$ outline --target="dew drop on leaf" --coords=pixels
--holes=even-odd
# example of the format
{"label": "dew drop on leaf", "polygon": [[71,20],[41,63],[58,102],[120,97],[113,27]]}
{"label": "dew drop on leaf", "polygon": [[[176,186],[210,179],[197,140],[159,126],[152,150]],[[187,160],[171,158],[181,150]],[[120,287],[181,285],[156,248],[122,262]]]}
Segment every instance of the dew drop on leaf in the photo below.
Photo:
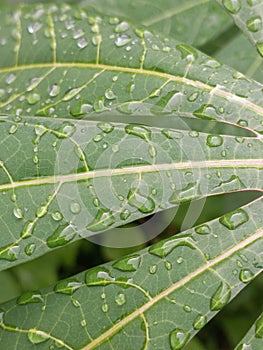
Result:
{"label": "dew drop on leaf", "polygon": [[129,210],[128,209],[124,209],[120,214],[121,221],[122,220],[127,220],[131,214]]}
{"label": "dew drop on leaf", "polygon": [[48,92],[50,97],[56,97],[60,92],[60,86],[56,84],[51,85],[48,89]]}
{"label": "dew drop on leaf", "polygon": [[88,42],[85,38],[82,38],[77,41],[77,46],[81,49],[85,48],[86,46],[87,48]]}
{"label": "dew drop on leaf", "polygon": [[110,275],[110,271],[107,268],[98,266],[87,271],[85,276],[85,280],[86,284],[90,286],[94,286],[98,285],[103,286],[107,285],[115,281],[115,278]]}
{"label": "dew drop on leaf", "polygon": [[75,237],[76,233],[73,226],[67,223],[63,225],[59,225],[58,227],[52,235],[48,237],[47,242],[47,244],[49,248],[53,248],[57,247],[62,246],[73,240]]}
{"label": "dew drop on leaf", "polygon": [[176,247],[183,246],[187,247],[191,249],[195,249],[195,248],[188,239],[191,239],[189,235],[185,235],[184,237],[174,238],[168,239],[164,241],[161,241],[153,245],[149,248],[149,253],[150,253],[159,257],[163,258],[170,254]]}
{"label": "dew drop on leaf", "polygon": [[236,210],[231,212],[225,215],[219,219],[220,223],[226,227],[230,230],[234,230],[235,229],[241,225],[245,223],[249,220],[248,214],[242,209],[238,209]]}
{"label": "dew drop on leaf", "polygon": [[35,224],[33,221],[29,221],[27,222],[26,222],[24,226],[20,236],[24,239],[29,237],[32,236]]}
{"label": "dew drop on leaf", "polygon": [[240,272],[239,276],[240,280],[244,283],[247,283],[251,281],[254,277],[254,276],[253,272],[249,269],[242,269]]}
{"label": "dew drop on leaf", "polygon": [[53,220],[57,221],[61,221],[63,219],[63,215],[58,211],[54,212],[51,214],[51,215],[53,219]]}
{"label": "dew drop on leaf", "polygon": [[223,4],[226,9],[231,13],[234,14],[238,13],[241,7],[241,5],[240,0],[223,0]]}
{"label": "dew drop on leaf", "polygon": [[43,297],[39,291],[30,291],[23,294],[17,299],[17,303],[20,305],[22,305],[30,303],[42,303],[44,302],[44,298]]}
{"label": "dew drop on leaf", "polygon": [[146,141],[149,141],[151,138],[151,131],[145,127],[143,126],[136,125],[130,124],[131,125],[127,125],[125,128],[126,133],[129,134],[140,137],[141,138]]}
{"label": "dew drop on leaf", "polygon": [[18,258],[20,251],[20,246],[18,245],[7,245],[9,246],[1,247],[0,250],[0,259],[2,259],[10,261],[16,261]]}
{"label": "dew drop on leaf", "polygon": [[73,214],[77,214],[80,213],[81,209],[81,208],[80,204],[76,201],[72,201],[70,204],[70,210]]}
{"label": "dew drop on leaf", "polygon": [[117,269],[123,271],[135,271],[139,268],[141,260],[141,257],[137,255],[133,255],[135,256],[131,256],[123,258],[115,262],[112,266]]}
{"label": "dew drop on leaf", "polygon": [[165,261],[165,268],[169,271],[172,269],[172,265],[170,261]]}
{"label": "dew drop on leaf", "polygon": [[123,21],[121,23],[117,24],[114,30],[117,33],[121,33],[127,31],[129,28],[129,24],[127,22]]}
{"label": "dew drop on leaf", "polygon": [[25,247],[25,251],[26,255],[31,256],[34,252],[36,248],[36,245],[32,243],[30,244],[29,244]]}
{"label": "dew drop on leaf", "polygon": [[44,205],[39,206],[36,211],[36,215],[39,219],[40,218],[47,214],[48,209],[46,204],[42,204]]}
{"label": "dew drop on leaf", "polygon": [[194,329],[197,330],[198,330],[205,326],[207,322],[207,319],[205,315],[199,314],[196,318],[193,324]]}
{"label": "dew drop on leaf", "polygon": [[98,123],[97,127],[103,131],[105,133],[109,133],[113,131],[114,127],[112,124],[108,123]]}
{"label": "dew drop on leaf", "polygon": [[71,295],[78,289],[83,285],[83,284],[76,279],[72,278],[57,283],[54,289],[55,292],[58,293],[66,294]]}
{"label": "dew drop on leaf", "polygon": [[184,311],[189,313],[190,311],[191,313],[192,309],[189,305],[184,305],[183,308]]}
{"label": "dew drop on leaf", "polygon": [[209,147],[217,147],[222,145],[223,143],[223,138],[219,135],[208,135],[207,138],[206,142]]}
{"label": "dew drop on leaf", "polygon": [[155,207],[155,203],[151,197],[145,196],[140,193],[137,188],[131,188],[129,192],[127,198],[129,205],[130,205],[137,208],[139,211],[146,214],[147,213],[151,213],[154,211]]}
{"label": "dew drop on leaf", "polygon": [[214,294],[211,299],[210,304],[210,309],[213,311],[221,310],[228,302],[230,300],[231,294],[231,290],[230,286],[226,283],[222,281]]}
{"label": "dew drop on leaf", "polygon": [[12,125],[11,126],[9,130],[9,134],[15,134],[18,128],[18,125],[14,124]]}
{"label": "dew drop on leaf", "polygon": [[170,334],[170,345],[172,350],[179,350],[183,348],[189,338],[190,334],[187,332],[183,330],[179,329],[174,329]]}
{"label": "dew drop on leaf", "polygon": [[206,224],[202,224],[204,225],[201,225],[195,228],[195,232],[202,235],[207,234],[209,234],[211,231],[210,227]]}
{"label": "dew drop on leaf", "polygon": [[40,94],[39,94],[35,92],[36,93],[31,93],[27,96],[27,100],[30,105],[31,105],[35,104],[39,102],[41,97],[40,98]]}
{"label": "dew drop on leaf", "polygon": [[115,303],[116,301],[117,305],[121,306],[125,304],[126,300],[126,297],[124,293],[118,293],[115,298]]}
{"label": "dew drop on leaf", "polygon": [[22,209],[18,207],[16,207],[13,209],[13,213],[16,218],[21,219],[24,217]]}
{"label": "dew drop on leaf", "polygon": [[89,224],[85,227],[89,230],[95,232],[104,230],[110,226],[114,224],[115,220],[111,211],[107,209],[99,209],[97,214],[94,220]]}
{"label": "dew drop on leaf", "polygon": [[157,268],[158,268],[156,264],[152,265],[151,265],[149,269],[150,274],[155,274],[157,270]]}
{"label": "dew drop on leaf", "polygon": [[48,340],[49,338],[48,334],[46,334],[46,333],[36,329],[30,329],[28,333],[28,338],[31,343],[36,344],[42,343]]}
{"label": "dew drop on leaf", "polygon": [[132,40],[128,35],[124,34],[122,35],[117,37],[116,41],[115,39],[115,44],[117,47],[121,47],[126,45],[127,44]]}
{"label": "dew drop on leaf", "polygon": [[101,308],[104,313],[107,313],[109,309],[109,307],[107,303],[103,303]]}

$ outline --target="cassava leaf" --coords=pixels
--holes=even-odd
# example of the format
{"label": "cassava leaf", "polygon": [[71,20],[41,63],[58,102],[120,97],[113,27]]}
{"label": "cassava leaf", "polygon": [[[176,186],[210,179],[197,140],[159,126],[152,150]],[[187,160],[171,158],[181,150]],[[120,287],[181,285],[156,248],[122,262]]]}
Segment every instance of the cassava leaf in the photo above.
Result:
{"label": "cassava leaf", "polygon": [[145,250],[111,263],[96,267],[78,275],[60,282],[52,288],[26,293],[16,300],[1,306],[0,344],[3,348],[6,344],[15,349],[18,343],[20,349],[32,349],[37,345],[40,350],[56,345],[66,349],[166,349],[181,349],[194,334],[199,330],[262,270],[263,224],[261,212],[262,202],[261,198],[220,218],[158,243]]}
{"label": "cassava leaf", "polygon": [[237,25],[242,31],[256,47],[260,55],[263,56],[263,4],[261,0],[217,0],[219,4],[221,4],[232,17]]}

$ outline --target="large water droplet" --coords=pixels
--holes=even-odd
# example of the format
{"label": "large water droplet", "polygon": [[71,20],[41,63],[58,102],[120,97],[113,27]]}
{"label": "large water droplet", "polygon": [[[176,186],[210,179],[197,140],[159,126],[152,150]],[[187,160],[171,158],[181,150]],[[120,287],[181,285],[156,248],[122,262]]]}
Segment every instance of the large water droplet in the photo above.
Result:
{"label": "large water droplet", "polygon": [[226,9],[233,14],[234,14],[238,13],[241,7],[241,5],[240,0],[223,0],[223,4]]}
{"label": "large water droplet", "polygon": [[47,244],[49,248],[53,248],[57,247],[62,246],[73,240],[76,234],[75,230],[73,226],[68,224],[63,224],[65,225],[59,225],[59,226],[56,230],[47,240]]}
{"label": "large water droplet", "polygon": [[42,303],[44,302],[44,298],[43,297],[39,291],[30,291],[28,292],[27,292],[22,295],[17,299],[17,303],[21,305],[27,304],[30,303]]}
{"label": "large water droplet", "polygon": [[24,217],[22,209],[18,207],[17,207],[13,209],[13,213],[16,218],[21,219]]}
{"label": "large water droplet", "polygon": [[219,135],[208,135],[207,138],[206,142],[209,147],[217,147],[222,145],[223,143],[223,138]]}
{"label": "large water droplet", "polygon": [[33,93],[34,92],[30,93],[27,97],[27,99],[28,103],[32,105],[38,103],[40,100],[40,94],[39,94],[35,92]]}
{"label": "large water droplet", "polygon": [[207,322],[207,319],[205,315],[199,314],[195,320],[193,324],[194,329],[198,330],[205,326]]}
{"label": "large water droplet", "polygon": [[127,197],[129,205],[130,205],[137,208],[140,212],[145,213],[151,213],[154,211],[155,207],[155,203],[151,197],[147,197],[143,195],[140,193],[139,192],[137,188],[132,188],[129,192]]}
{"label": "large water droplet", "polygon": [[99,126],[97,127],[103,131],[103,132],[108,133],[112,132],[114,128],[114,126],[112,124],[108,123],[100,123],[96,126]]}
{"label": "large water droplet", "polygon": [[25,251],[26,255],[31,256],[34,252],[36,248],[36,244],[30,243],[32,244],[29,244],[25,247]]}
{"label": "large water droplet", "polygon": [[226,227],[230,230],[234,230],[235,229],[241,225],[245,223],[249,220],[249,217],[247,213],[242,209],[238,209],[236,210],[231,212],[225,215],[219,219],[220,223]]}
{"label": "large water droplet", "polygon": [[82,38],[77,41],[77,46],[81,49],[82,49],[88,46],[88,41],[84,38]]}
{"label": "large water droplet", "polygon": [[126,301],[126,297],[124,293],[118,293],[115,298],[116,303],[120,306],[124,305]]}
{"label": "large water droplet", "polygon": [[28,338],[31,343],[36,344],[42,343],[48,340],[49,339],[49,335],[46,333],[42,331],[35,329],[30,329],[28,333]]}
{"label": "large water droplet", "polygon": [[85,227],[89,230],[95,232],[104,230],[113,224],[114,224],[115,220],[111,211],[106,209],[99,209],[97,214],[94,220],[88,225]]}
{"label": "large water droplet", "polygon": [[124,21],[116,25],[115,30],[116,33],[121,33],[127,31],[129,28],[129,24],[126,22]]}
{"label": "large water droplet", "polygon": [[2,259],[10,261],[16,261],[18,258],[20,251],[20,246],[18,245],[8,245],[4,247],[1,247],[0,250],[0,259]]}
{"label": "large water droplet", "polygon": [[121,221],[122,220],[127,220],[131,214],[129,210],[128,209],[124,209],[120,214]]}
{"label": "large water droplet", "polygon": [[128,125],[125,128],[126,133],[129,134],[137,136],[145,140],[145,141],[149,141],[151,138],[151,131],[145,127],[143,126],[132,124]]}
{"label": "large water droplet", "polygon": [[202,224],[204,225],[201,225],[195,228],[195,232],[199,234],[209,234],[211,231],[210,227],[206,224]]}
{"label": "large water droplet", "polygon": [[189,333],[183,330],[179,329],[174,329],[170,334],[170,345],[172,350],[178,350],[182,349],[188,340],[190,335]]}
{"label": "large water droplet", "polygon": [[70,210],[73,214],[77,214],[80,213],[81,209],[81,208],[80,204],[76,201],[72,201],[70,204]]}
{"label": "large water droplet", "polygon": [[173,251],[176,247],[183,246],[187,247],[191,249],[195,249],[194,245],[189,241],[192,240],[191,236],[188,234],[185,235],[180,237],[170,238],[166,240],[162,241],[159,242],[153,245],[149,248],[149,253],[150,253],[159,257],[163,258],[165,257]]}
{"label": "large water droplet", "polygon": [[63,219],[63,215],[58,211],[54,212],[51,214],[51,215],[53,219],[53,220],[57,221],[61,221]]}
{"label": "large water droplet", "polygon": [[27,223],[25,224],[20,236],[24,239],[29,237],[32,236],[35,224],[33,221],[27,221],[29,222],[25,222]]}
{"label": "large water droplet", "polygon": [[39,206],[36,211],[36,215],[39,219],[40,218],[47,214],[48,209],[47,204],[42,204],[44,205]]}
{"label": "large water droplet", "polygon": [[48,89],[48,92],[50,97],[56,97],[60,92],[60,86],[56,84],[51,85]]}
{"label": "large water droplet", "polygon": [[247,283],[251,281],[254,277],[254,276],[253,272],[249,269],[242,269],[240,272],[239,276],[240,280],[244,283]]}
{"label": "large water droplet", "polygon": [[129,43],[132,39],[127,35],[123,34],[123,35],[117,37],[116,41],[115,39],[115,44],[117,47],[121,47],[124,46]]}
{"label": "large water droplet", "polygon": [[247,21],[247,28],[252,32],[257,32],[262,29],[262,18],[259,16],[255,16],[251,18]]}
{"label": "large water droplet", "polygon": [[141,259],[141,257],[137,255],[133,255],[135,256],[131,256],[123,258],[115,262],[112,266],[117,269],[123,271],[136,271],[140,265]]}
{"label": "large water droplet", "polygon": [[86,275],[85,276],[85,280],[86,284],[90,286],[94,286],[98,285],[103,286],[107,285],[115,281],[115,278],[110,275],[110,271],[107,268],[98,266],[87,271]]}
{"label": "large water droplet", "polygon": [[213,311],[221,310],[228,302],[230,300],[231,294],[231,289],[229,285],[222,281],[220,285],[212,297],[210,303],[210,309]]}
{"label": "large water droplet", "polygon": [[71,295],[78,289],[83,285],[83,284],[76,279],[75,278],[71,278],[57,283],[54,289],[55,292],[60,293]]}
{"label": "large water droplet", "polygon": [[76,126],[73,124],[68,122],[64,122],[60,129],[56,130],[56,132],[55,133],[58,138],[64,138],[71,137],[74,133],[76,130]]}

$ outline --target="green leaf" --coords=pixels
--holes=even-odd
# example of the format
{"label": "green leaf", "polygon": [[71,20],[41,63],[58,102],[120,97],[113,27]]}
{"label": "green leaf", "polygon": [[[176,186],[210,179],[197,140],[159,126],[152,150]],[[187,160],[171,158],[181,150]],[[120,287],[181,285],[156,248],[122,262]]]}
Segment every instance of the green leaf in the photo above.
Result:
{"label": "green leaf", "polygon": [[[179,349],[234,297],[262,270],[262,261],[260,257],[263,247],[262,202],[261,198],[219,219],[206,223],[206,233],[202,232],[202,227],[197,227],[158,243],[133,255],[114,262],[98,266],[43,291],[22,297],[15,301],[2,305],[1,338],[1,345],[8,344],[12,349],[19,342],[21,349],[30,349],[35,344],[44,342],[46,348],[56,344],[68,349],[109,349],[109,347],[121,349],[139,348]],[[261,334],[260,321],[257,321],[257,334]],[[232,220],[235,227],[224,223]],[[241,223],[240,214],[247,218]]]}
{"label": "green leaf", "polygon": [[221,4],[232,17],[236,24],[249,39],[256,47],[260,55],[263,56],[263,6],[261,0],[217,0],[219,4]]}
{"label": "green leaf", "polygon": [[232,22],[228,17],[214,1],[208,0],[184,0],[183,2],[179,0],[157,0],[153,1],[147,0],[136,0],[131,2],[118,0],[84,0],[79,3],[90,11],[99,12],[103,15],[105,14],[105,9],[107,9],[107,14],[113,16],[112,21],[114,21],[114,17],[119,16],[137,25],[142,25],[147,27],[151,30],[168,35],[172,36],[189,44],[193,44],[196,46],[200,46],[211,40],[229,28]]}
{"label": "green leaf", "polygon": [[235,350],[240,350],[247,349],[252,348],[250,349],[260,350],[262,346],[263,330],[263,314],[261,314],[250,329],[242,340],[235,348]]}

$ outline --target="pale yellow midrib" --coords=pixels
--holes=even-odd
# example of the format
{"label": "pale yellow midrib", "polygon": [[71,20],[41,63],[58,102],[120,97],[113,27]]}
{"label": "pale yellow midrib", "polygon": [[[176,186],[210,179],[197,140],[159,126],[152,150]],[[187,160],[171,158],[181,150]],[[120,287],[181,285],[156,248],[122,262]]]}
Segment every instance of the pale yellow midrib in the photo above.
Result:
{"label": "pale yellow midrib", "polygon": [[263,237],[263,230],[261,228],[252,235],[243,241],[224,252],[220,255],[213,259],[207,262],[207,263],[188,275],[165,290],[153,298],[138,309],[123,319],[93,341],[81,350],[91,350],[107,340],[122,328],[137,317],[145,312],[162,299],[177,289],[178,289],[207,270],[211,269],[217,264],[225,260],[238,251],[253,243],[259,239]]}
{"label": "pale yellow midrib", "polygon": [[20,181],[18,182],[14,181],[10,183],[0,185],[0,191],[23,187],[44,185],[46,184],[67,183],[102,177],[120,176],[129,174],[157,172],[169,171],[170,170],[193,169],[216,168],[214,167],[227,168],[263,168],[263,159],[240,159],[236,160],[232,159],[230,160],[221,160],[199,161],[195,161],[176,163],[148,165],[144,165],[114,169],[101,169],[89,171],[81,173],[62,175],[56,175]]}
{"label": "pale yellow midrib", "polygon": [[236,103],[261,115],[263,115],[263,107],[260,106],[244,98],[239,97],[229,92],[201,82],[197,80],[192,80],[188,78],[179,76],[172,75],[172,74],[149,70],[141,68],[135,68],[112,66],[103,64],[81,63],[44,63],[25,65],[9,67],[0,69],[0,73],[8,73],[22,70],[50,68],[85,68],[94,69],[124,73],[137,74],[150,76],[154,76],[168,80],[173,81],[192,86],[199,89],[205,90],[216,96],[220,96],[228,100],[232,100]]}

